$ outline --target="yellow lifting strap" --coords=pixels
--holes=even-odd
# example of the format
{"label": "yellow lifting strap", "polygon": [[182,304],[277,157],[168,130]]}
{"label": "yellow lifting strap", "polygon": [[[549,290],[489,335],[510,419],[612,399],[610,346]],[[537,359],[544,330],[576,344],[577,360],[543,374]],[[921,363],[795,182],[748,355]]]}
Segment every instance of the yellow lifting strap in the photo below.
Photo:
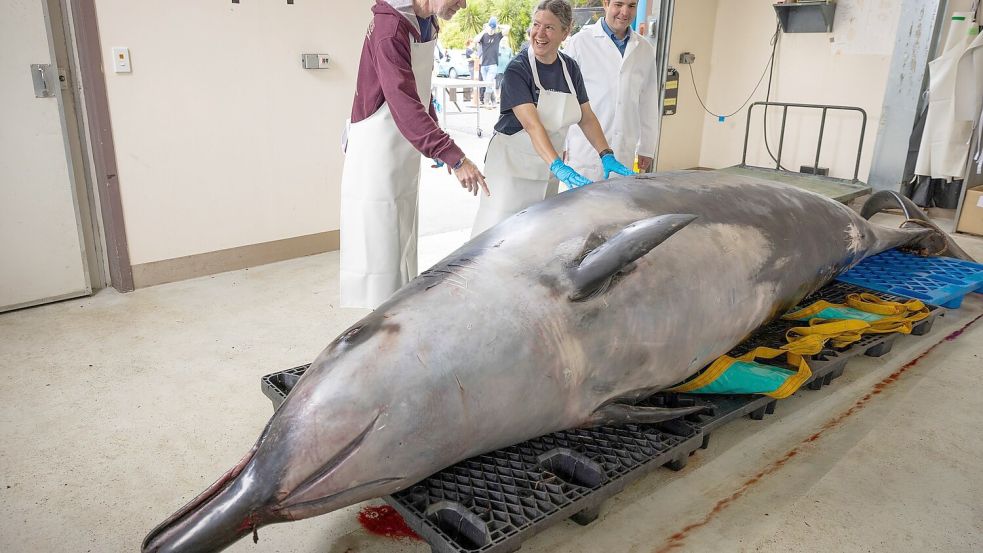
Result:
{"label": "yellow lifting strap", "polygon": [[[911,332],[914,324],[928,317],[930,313],[927,307],[918,300],[899,302],[888,301],[867,293],[847,295],[845,304],[836,304],[821,300],[798,311],[784,315],[783,319],[801,321],[809,320],[807,326],[790,328],[786,334],[787,344],[780,349],[761,347],[736,358],[723,354],[701,373],[691,380],[667,390],[682,393],[703,389],[716,381],[737,362],[753,363],[755,359],[770,360],[785,354],[789,365],[797,370],[772,392],[758,391],[775,399],[782,399],[792,394],[813,375],[804,357],[820,353],[828,342],[835,348],[842,348],[860,340],[864,334],[897,332],[907,334]],[[871,322],[849,317],[842,312],[843,318],[825,318],[816,316],[829,308],[832,314],[845,307],[876,315]]]}
{"label": "yellow lifting strap", "polygon": [[926,317],[928,314],[928,310],[924,303],[916,299],[914,299],[904,302],[896,302],[882,299],[870,293],[851,293],[846,298],[848,306],[865,311],[885,315],[898,315],[903,316],[909,313],[924,312]]}
{"label": "yellow lifting strap", "polygon": [[715,381],[736,362],[740,361],[752,363],[757,359],[771,360],[786,354],[789,366],[794,367],[797,372],[788,378],[777,388],[770,392],[763,393],[776,399],[786,398],[800,388],[813,375],[805,359],[800,355],[789,350],[759,347],[737,358],[724,355],[715,360],[710,366],[695,378],[678,386],[669,389],[668,391],[682,393],[700,389]]}
{"label": "yellow lifting strap", "polygon": [[[910,334],[914,324],[928,317],[930,313],[927,307],[919,300],[900,302],[887,301],[868,293],[854,294],[847,295],[846,305],[832,303],[821,300],[803,309],[783,316],[785,320],[799,320],[808,319],[808,327],[795,327],[788,330],[785,337],[789,343],[782,348],[803,355],[814,355],[819,353],[828,341],[834,348],[842,348],[860,340],[864,334],[875,333],[890,333],[894,332]],[[882,316],[882,318],[870,322],[854,319],[834,319],[810,318],[828,308],[841,308],[847,307]]]}

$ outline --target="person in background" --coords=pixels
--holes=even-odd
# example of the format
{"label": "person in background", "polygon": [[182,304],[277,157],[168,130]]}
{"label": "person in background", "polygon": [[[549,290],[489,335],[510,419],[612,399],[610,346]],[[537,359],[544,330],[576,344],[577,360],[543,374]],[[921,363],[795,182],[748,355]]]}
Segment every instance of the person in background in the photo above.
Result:
{"label": "person in background", "polygon": [[631,171],[616,159],[591,108],[578,64],[557,50],[569,34],[572,24],[572,8],[566,0],[543,0],[536,5],[530,32],[530,46],[515,57],[506,70],[502,90],[501,114],[489,145],[485,164],[491,196],[483,196],[472,230],[473,237],[510,216],[556,192],[555,186],[550,190],[549,182],[551,173],[570,187],[583,186],[591,182],[561,161],[557,152],[562,150],[568,129],[576,124],[590,140],[607,171],[630,176]]}
{"label": "person in background", "polygon": [[[474,39],[469,39],[468,42],[472,45],[471,52],[468,56],[470,67],[470,78],[475,81],[480,81],[480,56],[479,52],[480,48],[478,44],[476,44]],[[472,90],[476,93],[472,94],[472,105],[477,108],[480,104],[480,88]]]}
{"label": "person in background", "polygon": [[[563,51],[577,61],[583,71],[585,85],[590,98],[605,98],[596,105],[596,114],[605,135],[609,138],[616,157],[629,162],[637,157],[639,170],[644,173],[653,169],[653,158],[658,140],[660,111],[659,100],[659,82],[655,60],[655,52],[649,41],[629,27],[636,17],[638,0],[603,0],[604,17],[594,24],[586,26],[569,40]],[[598,179],[603,175],[604,168],[592,150],[591,140],[575,128],[567,137],[567,163],[587,178]]]}
{"label": "person in background", "polygon": [[483,32],[477,37],[476,42],[479,46],[480,56],[480,75],[481,81],[492,84],[481,88],[482,103],[492,105],[494,97],[496,76],[498,71],[500,45],[504,35],[498,27],[497,18],[492,16],[489,20]]}
{"label": "person in background", "polygon": [[431,99],[431,81],[438,28],[437,17],[447,20],[466,4],[466,0],[376,0],[361,54],[351,118],[343,143],[346,153],[341,185],[341,305],[345,307],[374,308],[417,274],[417,232],[418,200],[421,153],[452,169],[462,186],[475,195],[480,188],[487,192],[483,175],[447,134],[438,127]]}
{"label": "person in background", "polygon": [[[469,65],[469,74],[467,78],[474,80],[475,71],[474,67],[475,65],[474,61],[476,58],[476,53],[473,39],[468,39],[465,46],[465,51],[464,55]],[[468,101],[472,99],[472,88],[466,88],[464,92],[464,100]]]}
{"label": "person in background", "polygon": [[505,42],[500,45],[500,50],[496,76],[496,97],[500,99],[502,82],[504,78],[505,71],[508,65],[511,61],[513,57],[513,53],[506,40]]}

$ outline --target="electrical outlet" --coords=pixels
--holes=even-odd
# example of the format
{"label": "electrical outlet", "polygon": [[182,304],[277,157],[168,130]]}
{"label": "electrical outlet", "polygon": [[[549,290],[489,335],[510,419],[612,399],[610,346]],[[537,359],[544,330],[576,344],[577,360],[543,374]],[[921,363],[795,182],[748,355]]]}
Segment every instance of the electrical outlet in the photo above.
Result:
{"label": "electrical outlet", "polygon": [[693,64],[695,61],[695,55],[689,52],[684,52],[679,55],[679,64]]}
{"label": "electrical outlet", "polygon": [[113,47],[112,49],[114,73],[131,73],[130,55],[128,47]]}

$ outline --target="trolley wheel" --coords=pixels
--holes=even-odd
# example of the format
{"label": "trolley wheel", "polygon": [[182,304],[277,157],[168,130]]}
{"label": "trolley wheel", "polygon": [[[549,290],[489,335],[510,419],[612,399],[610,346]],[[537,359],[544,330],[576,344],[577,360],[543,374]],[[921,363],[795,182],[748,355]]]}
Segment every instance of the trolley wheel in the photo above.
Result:
{"label": "trolley wheel", "polygon": [[477,135],[480,139],[482,137],[483,133],[482,129],[478,128],[480,129],[477,129]]}

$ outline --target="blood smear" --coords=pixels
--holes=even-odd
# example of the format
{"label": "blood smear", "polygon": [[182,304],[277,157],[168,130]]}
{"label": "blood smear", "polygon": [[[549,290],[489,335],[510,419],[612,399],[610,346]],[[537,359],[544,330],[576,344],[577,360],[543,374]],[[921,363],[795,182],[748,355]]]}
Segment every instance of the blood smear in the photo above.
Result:
{"label": "blood smear", "polygon": [[398,540],[405,539],[421,540],[423,539],[410,528],[400,514],[393,508],[387,505],[382,506],[366,507],[358,513],[358,521],[365,530],[371,534]]}

